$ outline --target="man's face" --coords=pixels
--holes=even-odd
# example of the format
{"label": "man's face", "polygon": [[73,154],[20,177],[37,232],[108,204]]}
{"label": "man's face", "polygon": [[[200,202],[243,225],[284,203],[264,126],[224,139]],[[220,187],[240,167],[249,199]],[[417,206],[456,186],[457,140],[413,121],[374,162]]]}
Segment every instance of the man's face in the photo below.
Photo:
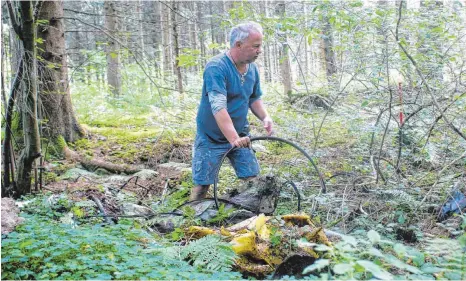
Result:
{"label": "man's face", "polygon": [[256,32],[251,32],[244,42],[239,45],[241,57],[243,57],[239,60],[249,63],[254,62],[262,51],[261,49],[262,43],[262,36],[260,33]]}

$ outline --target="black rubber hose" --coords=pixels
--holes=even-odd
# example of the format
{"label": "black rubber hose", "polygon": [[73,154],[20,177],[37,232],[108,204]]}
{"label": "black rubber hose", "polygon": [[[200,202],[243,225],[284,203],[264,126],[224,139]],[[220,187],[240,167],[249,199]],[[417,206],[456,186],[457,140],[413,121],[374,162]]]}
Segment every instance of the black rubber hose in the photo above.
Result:
{"label": "black rubber hose", "polygon": [[288,181],[283,184],[290,184],[293,188],[296,194],[297,194],[298,202],[298,212],[302,211],[301,210],[301,197],[298,189],[297,188],[297,187],[294,182],[290,181]]}
{"label": "black rubber hose", "polygon": [[[250,138],[251,142],[262,140],[266,140],[277,141],[285,143],[295,148],[303,154],[311,163],[320,179],[321,192],[326,194],[326,188],[325,183],[321,174],[314,162],[307,152],[297,145],[287,140],[278,137],[266,136],[261,136],[259,137],[254,137]],[[214,183],[214,197],[215,203],[217,210],[219,207],[217,193],[218,180],[220,169],[224,161],[228,154],[237,149],[237,147],[232,147],[223,155],[215,172]]]}
{"label": "black rubber hose", "polygon": [[[189,204],[197,202],[208,201],[213,201],[217,200],[217,202],[220,201],[224,203],[230,204],[234,206],[235,207],[241,208],[251,212],[255,212],[254,211],[242,205],[225,199],[209,198],[204,198],[202,199],[196,200],[184,202],[184,203],[176,207],[172,212],[174,212],[178,210],[182,207]],[[218,210],[218,207],[217,208]]]}

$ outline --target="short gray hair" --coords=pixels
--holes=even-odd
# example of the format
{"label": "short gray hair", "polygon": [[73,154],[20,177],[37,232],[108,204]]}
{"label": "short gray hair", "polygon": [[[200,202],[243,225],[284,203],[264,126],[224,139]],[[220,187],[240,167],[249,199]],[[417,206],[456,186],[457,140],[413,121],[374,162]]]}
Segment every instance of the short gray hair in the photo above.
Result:
{"label": "short gray hair", "polygon": [[235,44],[235,43],[239,41],[242,42],[249,36],[252,31],[257,32],[258,32],[263,35],[263,29],[260,24],[259,24],[255,22],[245,22],[247,23],[242,23],[235,26],[231,29],[230,34],[230,47],[232,48]]}

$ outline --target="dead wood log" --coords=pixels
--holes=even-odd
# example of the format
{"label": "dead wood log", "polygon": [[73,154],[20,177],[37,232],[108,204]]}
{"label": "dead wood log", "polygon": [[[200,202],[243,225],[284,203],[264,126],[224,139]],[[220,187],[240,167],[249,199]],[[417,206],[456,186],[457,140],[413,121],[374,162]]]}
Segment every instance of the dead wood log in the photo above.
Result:
{"label": "dead wood log", "polygon": [[114,173],[118,173],[133,174],[138,172],[142,170],[142,169],[131,165],[119,164],[110,163],[105,161],[84,157],[76,152],[72,150],[65,146],[64,152],[66,159],[78,162],[82,164],[85,168],[89,170],[94,171],[98,168],[102,168],[110,172]]}

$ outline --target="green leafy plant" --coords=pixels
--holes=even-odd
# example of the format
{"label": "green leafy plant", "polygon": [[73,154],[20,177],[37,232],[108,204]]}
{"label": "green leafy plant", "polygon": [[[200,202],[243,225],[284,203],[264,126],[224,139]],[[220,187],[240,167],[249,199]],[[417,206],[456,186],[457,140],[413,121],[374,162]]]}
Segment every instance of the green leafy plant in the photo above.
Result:
{"label": "green leafy plant", "polygon": [[[353,279],[360,280],[364,280],[372,278],[385,279],[394,279],[398,278],[409,279],[430,279],[434,278],[431,272],[422,268],[425,263],[425,255],[419,251],[401,244],[382,239],[378,232],[371,230],[366,234],[367,238],[356,238],[352,236],[342,236],[342,240],[333,247],[322,245],[315,246],[314,250],[325,253],[322,259],[304,269],[304,273],[313,273],[326,268],[334,278],[344,280]],[[319,275],[329,274],[325,272]]]}
{"label": "green leafy plant", "polygon": [[425,250],[426,253],[433,259],[434,263],[428,263],[422,264],[423,271],[427,271],[452,280],[464,280],[466,277],[466,234],[464,234],[456,240],[452,239],[444,239],[438,238],[427,240],[427,244]]}
{"label": "green leafy plant", "polygon": [[196,267],[203,271],[208,272],[224,271],[228,272],[231,271],[236,255],[231,248],[231,245],[223,241],[221,237],[216,235],[208,235],[198,240],[192,241],[187,246],[180,246],[170,247],[163,249],[154,249],[169,258],[174,259],[179,258],[179,259],[188,261]]}
{"label": "green leafy plant", "polygon": [[281,242],[282,235],[278,227],[272,227],[270,230],[270,242],[273,247],[278,246]]}
{"label": "green leafy plant", "polygon": [[[73,280],[96,279],[106,280],[117,279],[240,279],[240,274],[229,271],[232,254],[220,240],[213,238],[205,239],[186,248],[184,257],[194,261],[194,266],[183,260],[162,256],[156,252],[147,252],[146,249],[162,249],[147,232],[134,227],[132,222],[128,220],[120,220],[119,224],[106,226],[99,225],[91,226],[79,226],[72,228],[68,225],[60,224],[42,216],[32,215],[26,215],[27,223],[18,227],[16,232],[10,233],[6,238],[2,239],[2,252],[1,275],[2,279],[32,279],[41,280],[60,279]],[[198,269],[204,267],[210,270],[208,274],[202,272]]]}
{"label": "green leafy plant", "polygon": [[34,197],[32,196],[27,196],[23,198],[26,203],[22,210],[23,212],[31,214],[35,214],[45,216],[52,219],[57,219],[63,216],[65,213],[70,212],[73,206],[73,202],[69,200],[67,194],[56,195],[48,193],[41,196]]}
{"label": "green leafy plant", "polygon": [[221,223],[223,222],[230,217],[231,213],[235,211],[235,209],[233,208],[227,209],[225,208],[225,204],[220,204],[218,211],[218,213],[212,218],[207,222],[212,223]]}
{"label": "green leafy plant", "polygon": [[174,241],[179,241],[180,239],[184,238],[185,235],[183,230],[180,228],[176,228],[169,234],[171,235],[171,239]]}

